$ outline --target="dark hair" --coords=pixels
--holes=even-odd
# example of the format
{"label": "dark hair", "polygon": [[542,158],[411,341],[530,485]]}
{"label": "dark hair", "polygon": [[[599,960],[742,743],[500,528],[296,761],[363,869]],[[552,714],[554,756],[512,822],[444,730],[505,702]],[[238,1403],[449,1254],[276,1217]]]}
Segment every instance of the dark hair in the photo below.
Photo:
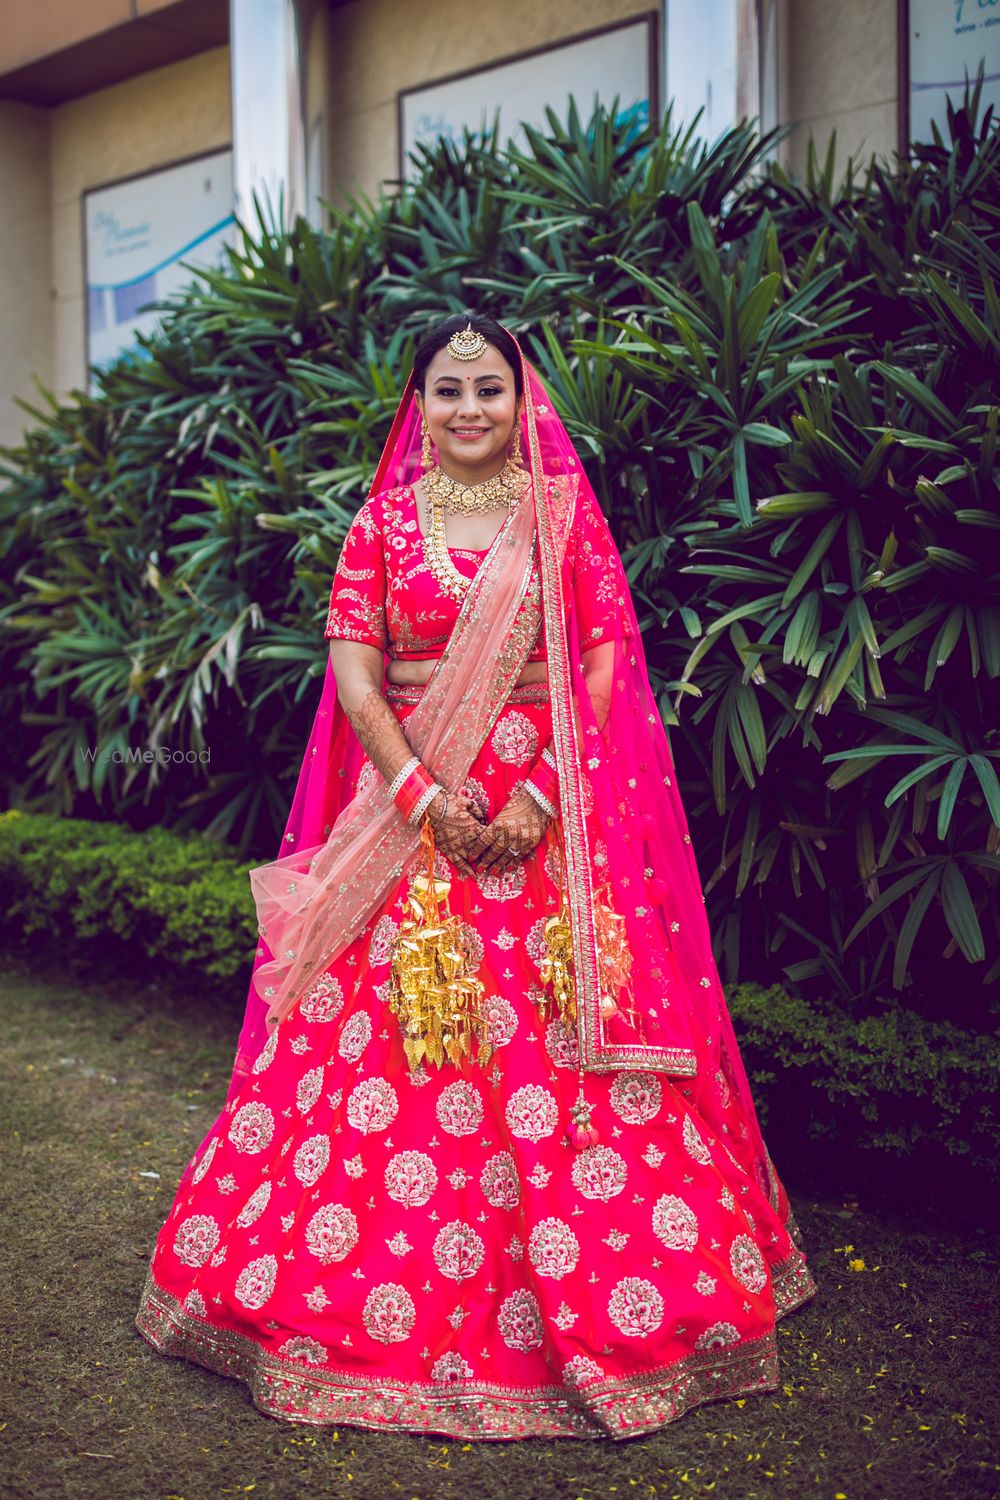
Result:
{"label": "dark hair", "polygon": [[436,354],[444,349],[453,335],[471,325],[474,331],[478,332],[502,355],[513,371],[516,395],[522,396],[523,385],[520,359],[517,345],[511,335],[490,316],[472,313],[451,316],[434,325],[419,343],[414,357],[413,374],[416,389],[423,395],[428,369]]}

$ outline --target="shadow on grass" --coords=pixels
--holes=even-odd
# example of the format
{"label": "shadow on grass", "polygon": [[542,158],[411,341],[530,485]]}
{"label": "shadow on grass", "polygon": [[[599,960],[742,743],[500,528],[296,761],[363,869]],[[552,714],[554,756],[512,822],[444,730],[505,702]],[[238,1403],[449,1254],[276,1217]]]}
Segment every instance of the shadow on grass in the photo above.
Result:
{"label": "shadow on grass", "polygon": [[820,1295],[778,1327],[782,1386],[774,1393],[704,1406],[658,1432],[625,1442],[573,1440],[470,1444],[438,1438],[283,1424],[256,1411],[243,1385],[153,1353],[132,1326],[146,1264],[183,1167],[211,1126],[224,1100],[240,1016],[201,999],[119,980],[71,979],[6,958],[0,965],[5,1023],[0,1048],[3,1147],[0,1305],[5,1333],[0,1379],[0,1496],[84,1500],[211,1500],[228,1496],[429,1500],[435,1497],[548,1500],[552,1497],[649,1496],[752,1500],[756,1497],[984,1497],[998,1494],[1000,1393],[988,1363],[997,1347],[995,1272],[985,1231],[960,1234],[961,1225],[912,1224],[792,1197]]}

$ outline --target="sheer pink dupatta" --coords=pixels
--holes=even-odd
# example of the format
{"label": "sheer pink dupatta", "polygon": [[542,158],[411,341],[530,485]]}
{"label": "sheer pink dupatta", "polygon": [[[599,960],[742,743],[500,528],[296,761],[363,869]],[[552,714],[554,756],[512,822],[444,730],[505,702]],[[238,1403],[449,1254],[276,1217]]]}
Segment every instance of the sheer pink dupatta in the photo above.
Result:
{"label": "sheer pink dupatta", "polygon": [[[344,788],[352,784],[363,755],[339,702],[330,663],[282,843],[291,847],[276,860],[249,871],[261,936],[229,1096],[232,1102],[270,1034],[329,965],[357,937],[419,852],[419,828],[405,823],[378,775],[352,800],[344,802]],[[472,582],[452,636],[406,726],[410,743],[437,781],[449,789],[460,786],[519,674],[541,624],[541,599],[532,591],[535,527],[533,505],[527,495],[507,518]],[[419,478],[419,418],[408,383],[370,494]]]}
{"label": "sheer pink dupatta", "polygon": [[[647,1070],[687,1079],[706,1120],[718,1118],[718,1106],[730,1090],[738,1096],[762,1188],[769,1185],[768,1159],[712,951],[701,884],[664,727],[650,687],[642,640],[625,572],[602,511],[572,443],[535,371],[523,360],[526,391],[525,426],[535,488],[539,556],[568,909],[572,928],[580,1064],[584,1071]],[[629,983],[620,987],[608,962],[608,911],[616,920],[632,958]],[[599,595],[601,624],[597,639],[587,627],[594,591]],[[617,1003],[617,1013],[603,1017],[602,1000]]]}

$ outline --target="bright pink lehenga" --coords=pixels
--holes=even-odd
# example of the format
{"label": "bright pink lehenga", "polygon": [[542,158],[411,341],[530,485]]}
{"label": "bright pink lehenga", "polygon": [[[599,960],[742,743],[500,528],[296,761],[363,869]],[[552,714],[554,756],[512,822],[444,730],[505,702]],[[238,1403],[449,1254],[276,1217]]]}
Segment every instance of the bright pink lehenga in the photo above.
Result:
{"label": "bright pink lehenga", "polygon": [[[575,473],[561,495],[578,497],[563,581],[573,642],[619,637],[613,680],[620,694],[602,728],[583,687],[570,684],[558,631],[547,630],[549,682],[508,688],[462,781],[489,820],[522,783],[550,738],[557,751],[564,849],[578,860],[570,884],[581,1029],[541,1015],[545,924],[565,897],[559,848],[552,836],[506,873],[463,878],[445,862],[451,910],[484,991],[490,1059],[410,1068],[389,999],[391,959],[409,891],[412,861],[269,1034],[251,1005],[228,1103],[187,1166],[151,1259],[136,1326],[157,1349],[245,1381],[261,1410],[288,1421],[405,1430],[480,1439],[629,1437],[657,1428],[703,1401],[777,1386],[776,1321],[814,1293],[786,1195],[763,1146],[711,954],[694,864],[621,566],[586,483]],[[632,945],[634,994],[666,1043],[657,1048],[598,1022],[598,970],[583,945],[593,892],[581,869],[607,881]],[[392,490],[352,528],[338,583],[369,623],[377,616],[366,595],[394,557],[404,576],[430,588],[430,573],[406,550],[420,542],[404,491]],[[363,801],[374,769],[336,733],[330,676],[292,811],[318,758],[339,768],[321,786],[332,835]],[[294,855],[266,868],[286,904],[274,927],[308,947],[307,901],[295,887],[317,877],[306,848],[296,880],[286,880]],[[600,1142],[575,1150],[565,1128],[587,1063],[584,1087]],[[536,499],[546,607],[557,561],[550,518]],[[528,404],[535,491],[556,514],[560,483],[542,477],[534,410]],[[429,688],[388,686],[385,693],[405,729]],[[572,703],[588,758],[581,767],[567,706]],[[349,879],[320,893],[348,903]],[[262,945],[266,976],[283,971]],[[443,598],[422,620],[447,615]]]}
{"label": "bright pink lehenga", "polygon": [[[411,1429],[468,1438],[629,1436],[658,1426],[707,1399],[776,1386],[775,1322],[813,1292],[784,1190],[774,1174],[765,1194],[741,1156],[738,1108],[723,1072],[698,1084],[628,1070],[587,1080],[603,1144],[578,1154],[562,1129],[576,1087],[576,1038],[557,1019],[541,1024],[532,997],[539,989],[540,929],[559,904],[551,844],[502,877],[453,881],[450,904],[482,944],[480,975],[494,996],[490,1027],[497,1049],[485,1074],[474,1062],[410,1074],[397,1024],[384,1005],[392,940],[404,910],[407,880],[264,1048],[231,1114],[222,1115],[187,1168],[152,1259],[138,1326],[158,1348],[247,1381],[257,1406],[292,1421]],[[545,687],[515,689],[469,779],[494,811],[506,800],[550,722]],[[404,723],[420,689],[388,689]]]}

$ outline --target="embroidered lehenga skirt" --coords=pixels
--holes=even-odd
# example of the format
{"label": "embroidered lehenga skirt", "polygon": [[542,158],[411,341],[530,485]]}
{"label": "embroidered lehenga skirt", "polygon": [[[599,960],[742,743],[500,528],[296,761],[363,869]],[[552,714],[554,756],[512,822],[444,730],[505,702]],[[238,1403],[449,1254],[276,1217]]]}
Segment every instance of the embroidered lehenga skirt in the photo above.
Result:
{"label": "embroidered lehenga skirt", "polygon": [[[632,1436],[658,1427],[704,1401],[777,1386],[775,1322],[814,1292],[781,1182],[755,1180],[742,1153],[739,1112],[722,1073],[696,1080],[627,1071],[585,1075],[600,1143],[578,1152],[564,1129],[578,1088],[576,1034],[538,1011],[544,921],[559,908],[552,846],[542,845],[510,872],[452,881],[449,907],[462,921],[485,991],[493,1053],[485,1069],[474,1060],[410,1070],[387,998],[393,941],[404,913],[408,882],[403,878],[361,936],[341,955],[270,1037],[231,1112],[223,1112],[187,1166],[152,1256],[136,1326],[157,1349],[243,1380],[263,1412],[294,1422],[405,1430],[479,1439]],[[546,686],[515,688],[465,783],[488,816],[497,811],[524,777],[552,722]],[[404,724],[422,689],[390,686],[387,696]]]}

